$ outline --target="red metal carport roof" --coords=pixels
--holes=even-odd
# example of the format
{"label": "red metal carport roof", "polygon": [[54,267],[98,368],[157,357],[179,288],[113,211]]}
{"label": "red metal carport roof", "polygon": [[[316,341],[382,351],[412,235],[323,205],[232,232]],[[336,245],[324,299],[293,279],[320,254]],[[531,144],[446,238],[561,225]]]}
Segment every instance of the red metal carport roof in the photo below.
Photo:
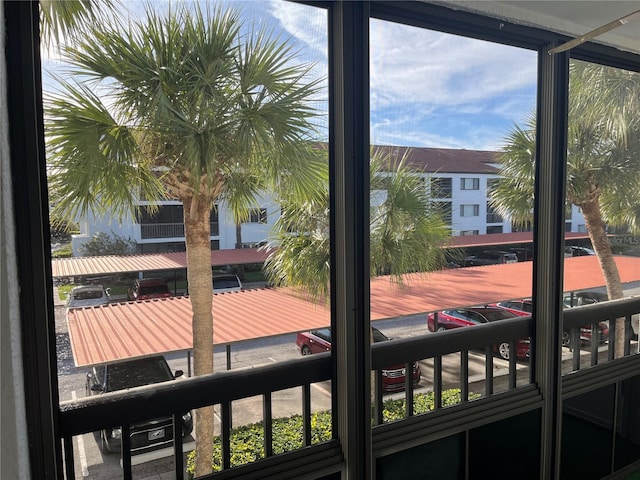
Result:
{"label": "red metal carport roof", "polygon": [[[182,269],[186,268],[186,252],[174,252],[170,253],[112,256],[78,257],[56,259],[52,260],[52,277],[66,277],[82,275],[90,275],[111,274],[115,273]],[[270,253],[270,249],[262,249],[249,248],[241,249],[211,250],[211,266],[217,266],[259,263],[264,262]]]}
{"label": "red metal carport roof", "polygon": [[[116,361],[125,358],[188,350],[192,349],[191,304],[187,297],[162,300],[124,303],[69,311],[68,317],[69,334],[76,367]],[[387,277],[373,279],[371,283],[371,319],[375,320],[469,305],[531,296],[532,262],[521,262],[514,264],[464,268],[407,276],[403,285],[392,284]],[[214,344],[224,344],[323,327],[330,323],[328,307],[304,300],[287,289],[260,289],[213,295],[214,328]],[[565,258],[564,291],[571,291],[602,286],[603,282],[597,258],[593,256]],[[615,257],[623,284],[640,280],[640,257]]]}

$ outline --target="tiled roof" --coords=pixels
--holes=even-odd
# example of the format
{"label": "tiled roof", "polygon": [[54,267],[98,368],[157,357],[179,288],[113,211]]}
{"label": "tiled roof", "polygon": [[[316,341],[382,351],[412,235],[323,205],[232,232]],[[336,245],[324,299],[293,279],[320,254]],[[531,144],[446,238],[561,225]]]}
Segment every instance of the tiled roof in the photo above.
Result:
{"label": "tiled roof", "polygon": [[[187,297],[171,299],[131,302],[73,310],[68,313],[69,333],[76,366],[83,366],[114,361],[125,358],[192,349],[191,304]],[[371,319],[375,320],[444,309],[450,307],[478,304],[531,296],[532,261],[512,264],[464,268],[407,276],[401,286],[385,276],[371,280]],[[315,304],[300,298],[287,289],[259,289],[214,295],[212,309],[214,320],[214,344],[225,344],[258,338],[302,331],[327,326],[330,322],[329,306]],[[598,287],[604,284],[596,256],[565,258],[564,291],[570,291]],[[623,283],[640,280],[640,257],[615,257]]]}
{"label": "tiled roof", "polygon": [[[52,277],[64,277],[82,275],[94,275],[123,272],[133,272],[157,270],[169,270],[186,268],[186,252],[177,252],[173,253],[133,255],[65,258],[52,260]],[[249,248],[233,250],[211,250],[211,266],[217,266],[260,263],[265,261],[269,254],[269,249],[260,249]]]}
{"label": "tiled roof", "polygon": [[408,165],[417,170],[432,173],[457,173],[498,174],[498,169],[490,164],[500,163],[497,157],[498,153],[493,151],[488,151],[411,147],[381,146],[383,147],[373,147],[384,152],[392,152],[396,158],[400,159],[408,150],[408,155],[407,159]]}

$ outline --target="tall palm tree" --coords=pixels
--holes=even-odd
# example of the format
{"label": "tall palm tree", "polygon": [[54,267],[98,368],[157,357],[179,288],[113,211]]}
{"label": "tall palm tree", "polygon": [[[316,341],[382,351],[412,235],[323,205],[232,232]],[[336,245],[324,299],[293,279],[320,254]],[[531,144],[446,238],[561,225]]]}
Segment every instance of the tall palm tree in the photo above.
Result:
{"label": "tall palm tree", "polygon": [[[397,160],[389,149],[377,149],[372,152],[370,163],[370,189],[371,193],[370,224],[370,254],[371,277],[388,273],[394,281],[403,282],[403,274],[410,272],[426,272],[441,268],[445,260],[445,251],[442,247],[447,243],[449,232],[429,198],[422,175],[412,170],[407,163],[409,152]],[[330,263],[328,191],[323,198],[316,198],[300,203],[285,204],[272,243],[276,248],[265,264],[265,270],[272,283],[299,288],[315,299],[327,300],[329,292]]]}
{"label": "tall palm tree", "polygon": [[[640,195],[637,188],[640,182],[640,74],[598,65],[575,61],[570,66],[566,202],[580,207],[593,248],[598,258],[610,299],[623,298],[623,291],[619,273],[606,234],[606,225],[627,227],[634,231],[640,230]],[[531,116],[523,127],[515,126],[507,135],[501,157],[501,177],[492,195],[492,203],[502,213],[510,216],[517,222],[525,222],[531,219],[533,206],[535,145],[535,117]],[[623,322],[616,323],[616,356],[622,356],[624,335]]]}
{"label": "tall palm tree", "polygon": [[[298,63],[292,44],[273,37],[265,28],[255,31],[244,24],[237,10],[201,10],[196,6],[192,11],[182,6],[168,15],[160,15],[149,8],[145,17],[123,28],[114,24],[96,25],[76,46],[64,48],[65,59],[71,66],[69,80],[61,79],[59,91],[47,98],[46,123],[51,168],[50,189],[58,213],[67,218],[79,218],[90,212],[99,215],[112,210],[119,218],[134,214],[139,193],[152,200],[166,196],[183,202],[189,290],[193,313],[194,372],[197,376],[213,372],[212,271],[210,261],[210,212],[220,198],[251,198],[256,192],[233,179],[250,172],[260,176],[260,185],[290,196],[302,192],[311,196],[325,180],[324,166],[307,147],[314,134],[313,120],[316,113],[310,105],[319,83],[309,79],[310,66]],[[196,420],[196,475],[210,473],[213,436],[213,407],[198,410]]]}

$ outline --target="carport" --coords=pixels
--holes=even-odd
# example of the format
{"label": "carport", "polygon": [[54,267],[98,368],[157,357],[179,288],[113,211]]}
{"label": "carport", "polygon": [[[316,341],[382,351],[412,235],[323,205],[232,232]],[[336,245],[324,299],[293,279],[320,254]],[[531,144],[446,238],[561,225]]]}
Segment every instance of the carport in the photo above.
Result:
{"label": "carport", "polygon": [[[186,258],[186,252],[170,252],[157,254],[120,255],[62,258],[52,260],[52,274],[53,278],[93,275],[164,270],[171,270],[186,269],[187,265]],[[237,265],[257,263],[264,263],[272,250],[265,248],[211,250],[211,267],[221,267],[227,265]]]}
{"label": "carport", "polygon": [[[123,303],[69,311],[67,322],[76,367],[112,362],[127,358],[184,351],[190,353],[192,347],[191,304],[187,296],[179,298]],[[452,307],[488,303],[531,296],[532,262],[521,262],[513,264],[463,268],[406,276],[402,285],[392,282],[389,277],[379,277],[371,280],[371,321],[439,310]],[[330,325],[329,306],[308,301],[292,290],[281,288],[265,288],[213,295],[214,345],[226,345],[228,354],[233,343],[259,338],[303,331]],[[600,287],[604,284],[596,256],[565,258],[564,292]],[[615,257],[623,284],[640,280],[640,257]]]}

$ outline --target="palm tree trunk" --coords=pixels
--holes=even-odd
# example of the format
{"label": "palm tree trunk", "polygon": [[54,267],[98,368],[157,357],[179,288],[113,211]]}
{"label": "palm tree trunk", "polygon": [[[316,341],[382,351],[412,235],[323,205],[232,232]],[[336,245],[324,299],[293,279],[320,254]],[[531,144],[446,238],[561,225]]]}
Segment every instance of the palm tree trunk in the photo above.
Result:
{"label": "palm tree trunk", "polygon": [[[212,281],[210,235],[210,216],[211,204],[205,197],[188,198],[184,202],[184,219],[187,261],[187,276],[193,315],[192,322],[194,357],[194,372],[196,376],[213,373],[214,367],[213,352]],[[195,417],[196,449],[196,477],[207,474],[212,472],[213,437],[214,433],[214,406],[197,409]]]}
{"label": "palm tree trunk", "polygon": [[[605,226],[602,217],[599,204],[597,198],[592,201],[580,204],[592,245],[597,257],[605,280],[608,296],[610,300],[621,298],[624,296],[620,275],[611,250],[606,234]],[[625,339],[624,318],[616,319],[615,357],[618,358],[624,356],[624,343]]]}
{"label": "palm tree trunk", "polygon": [[242,247],[242,224],[240,223],[236,223],[235,228],[235,234],[236,238],[235,249],[241,249]]}

